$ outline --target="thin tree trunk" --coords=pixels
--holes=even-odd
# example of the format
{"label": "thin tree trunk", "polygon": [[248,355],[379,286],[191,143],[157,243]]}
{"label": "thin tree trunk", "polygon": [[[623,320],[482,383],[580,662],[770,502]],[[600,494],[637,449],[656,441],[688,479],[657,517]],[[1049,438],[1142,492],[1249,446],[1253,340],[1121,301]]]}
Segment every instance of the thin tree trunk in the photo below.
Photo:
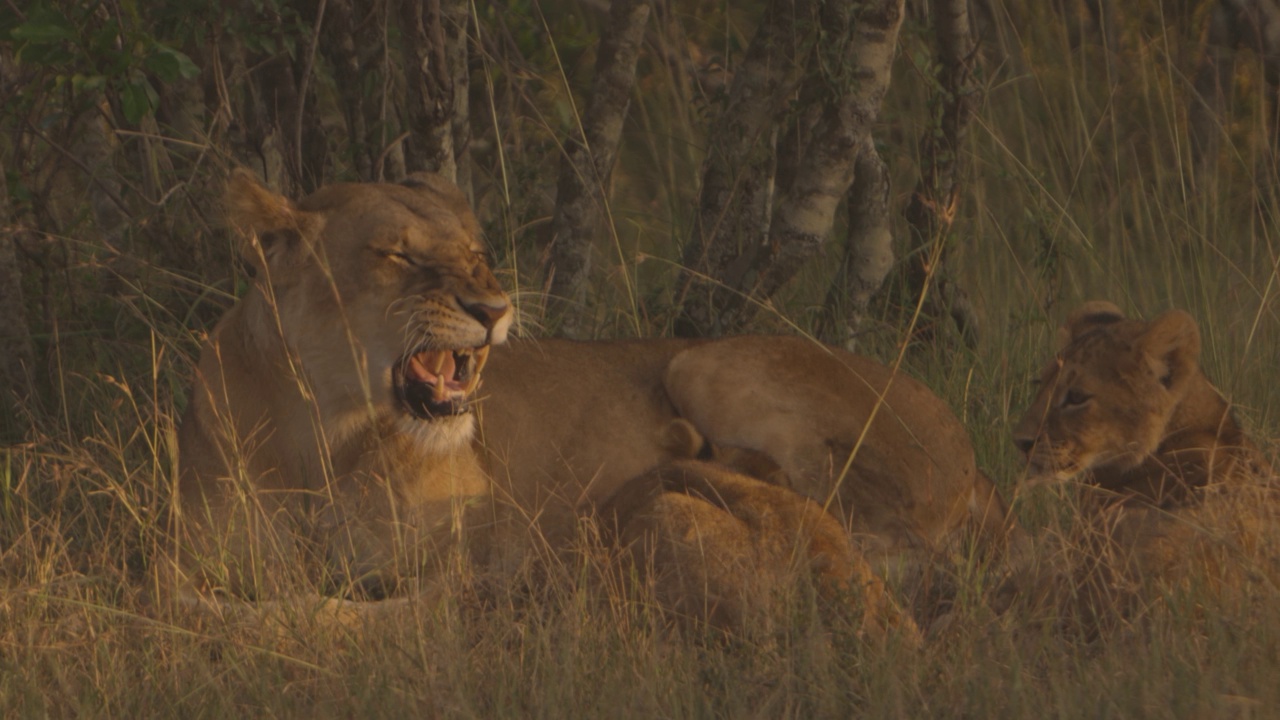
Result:
{"label": "thin tree trunk", "polygon": [[473,201],[472,170],[470,155],[470,136],[469,79],[470,75],[468,30],[471,18],[469,0],[442,0],[447,63],[451,74],[453,90],[453,102],[451,126],[453,151],[456,169],[455,182],[469,199]]}
{"label": "thin tree trunk", "polygon": [[942,274],[945,244],[959,196],[961,171],[960,154],[980,93],[973,79],[976,46],[970,28],[967,0],[934,0],[932,7],[936,28],[940,73],[935,101],[941,104],[940,125],[927,127],[919,143],[921,175],[905,214],[912,231],[913,259],[907,270],[908,287],[917,294],[928,292],[927,310],[934,317],[948,311],[967,341],[975,342],[979,328],[977,318],[964,292]]}
{"label": "thin tree trunk", "polygon": [[[882,0],[874,3],[855,4],[831,2],[822,5],[818,20],[824,32],[822,45],[814,48],[805,90],[800,95],[810,103],[818,120],[809,133],[797,133],[810,136],[802,151],[803,161],[792,166],[790,185],[778,189],[782,197],[772,215],[766,242],[752,260],[749,272],[740,278],[719,277],[736,281],[731,292],[723,292],[712,298],[708,308],[711,322],[704,326],[714,332],[739,331],[754,317],[761,303],[766,302],[808,262],[823,251],[834,223],[835,211],[853,183],[856,161],[868,139],[890,81],[891,66],[904,10],[904,0]],[[799,109],[801,118],[811,114],[807,108]]]}
{"label": "thin tree trunk", "polygon": [[452,180],[457,177],[457,163],[454,144],[453,125],[455,93],[445,37],[441,0],[401,0],[401,10],[408,103],[409,135],[405,142],[405,159],[407,172],[427,170],[439,173]]}
{"label": "thin tree trunk", "polygon": [[[306,194],[323,182],[327,158],[327,141],[319,125],[320,115],[314,104],[301,102],[302,94],[311,95],[310,82],[302,83],[301,78],[308,75],[311,65],[305,57],[300,70],[286,53],[262,58],[249,52],[234,37],[224,36],[229,72],[223,82],[229,88],[243,88],[239,97],[229,98],[235,118],[233,124],[243,135],[233,153],[239,162],[257,170],[271,188],[290,197]],[[279,31],[281,22],[279,16],[263,18],[264,26],[271,24]],[[310,49],[303,49],[309,59]]]}
{"label": "thin tree trunk", "polygon": [[379,2],[362,17],[357,14],[352,0],[328,0],[328,21],[325,25],[326,41],[321,47],[332,70],[347,130],[349,152],[358,177],[364,180],[375,180],[374,167],[381,145],[369,130],[372,99],[365,94],[370,70],[368,33],[363,31],[372,19],[386,10]]}
{"label": "thin tree trunk", "polygon": [[609,23],[600,46],[589,104],[581,119],[581,129],[568,140],[561,166],[547,267],[550,278],[549,317],[561,320],[560,333],[570,337],[580,337],[587,331],[585,299],[589,279],[592,239],[597,235],[602,214],[606,211],[609,182],[635,78],[636,62],[651,8],[651,0],[612,0]]}
{"label": "thin tree trunk", "polygon": [[22,279],[16,252],[18,229],[10,209],[5,170],[5,158],[0,154],[0,407],[12,408],[0,422],[0,438],[7,440],[16,439],[19,435],[18,413],[12,410],[32,396],[32,365],[34,354],[30,333],[26,320],[26,307],[23,294]]}
{"label": "thin tree trunk", "polygon": [[[824,13],[824,28],[847,27],[848,50],[830,59],[846,63],[838,67],[847,68],[843,96],[825,98],[822,116],[813,132],[813,138],[805,154],[806,162],[799,168],[794,181],[779,204],[770,229],[768,252],[757,261],[757,281],[747,294],[762,300],[770,298],[806,264],[823,250],[833,225],[836,209],[854,181],[856,162],[870,140],[870,132],[890,83],[891,68],[904,9],[903,0],[883,0],[855,5],[833,4],[840,13]],[[815,74],[812,81],[829,83],[833,79]],[[755,305],[743,305],[748,320]]]}
{"label": "thin tree trunk", "polygon": [[741,254],[756,252],[763,240],[773,188],[775,126],[789,99],[795,93],[804,74],[810,50],[820,33],[819,3],[811,0],[771,0],[740,66],[735,71],[726,101],[709,134],[709,146],[703,170],[703,180],[692,235],[683,255],[683,263],[689,273],[676,302],[682,307],[674,329],[680,335],[718,334],[722,330],[718,311],[732,291],[721,287],[733,271]]}
{"label": "thin tree trunk", "polygon": [[894,258],[889,213],[889,199],[890,183],[887,166],[876,149],[872,139],[867,137],[858,155],[853,182],[848,195],[848,236],[843,260],[829,291],[824,306],[824,325],[819,334],[825,340],[855,352],[858,336],[871,298],[879,289],[892,267]]}

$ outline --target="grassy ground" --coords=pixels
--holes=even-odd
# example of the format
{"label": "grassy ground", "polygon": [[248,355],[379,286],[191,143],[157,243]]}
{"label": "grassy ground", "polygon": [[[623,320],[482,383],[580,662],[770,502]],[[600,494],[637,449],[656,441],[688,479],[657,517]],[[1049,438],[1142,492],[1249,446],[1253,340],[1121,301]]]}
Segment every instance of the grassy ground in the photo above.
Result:
{"label": "grassy ground", "polygon": [[[534,602],[505,598],[482,613],[466,600],[416,608],[361,635],[314,627],[302,616],[281,632],[212,623],[193,629],[147,618],[139,598],[174,466],[172,431],[199,331],[226,297],[213,288],[187,289],[156,267],[138,275],[148,284],[114,291],[81,308],[97,334],[93,343],[55,336],[52,406],[33,409],[30,438],[0,454],[0,713],[7,717],[172,715],[181,717],[374,715],[692,717],[1280,717],[1280,590],[1263,586],[1254,597],[1224,599],[1193,592],[1168,598],[1167,610],[1092,638],[1062,631],[1018,609],[998,617],[975,599],[986,590],[982,573],[958,571],[962,602],[923,649],[867,647],[801,612],[785,631],[729,640],[673,637],[644,608],[569,582]],[[1187,181],[1186,107],[1196,44],[1152,3],[1138,3],[1122,30],[1121,62],[1109,68],[1093,37],[1073,38],[1063,24],[1029,10],[1003,51],[988,43],[989,83],[964,159],[972,173],[954,230],[951,268],[986,323],[977,348],[941,345],[908,354],[909,368],[949,401],[971,430],[981,463],[1011,496],[1020,467],[1007,434],[1032,392],[1028,381],[1049,352],[1057,321],[1080,301],[1104,297],[1139,315],[1182,306],[1201,320],[1205,364],[1259,441],[1273,452],[1280,425],[1277,174],[1262,142],[1261,73],[1244,66],[1215,179],[1194,189]],[[660,67],[642,84],[618,176],[616,244],[606,245],[600,293],[611,310],[600,318],[600,335],[663,332],[661,307],[638,312],[635,297],[660,296],[688,210],[697,163],[696,109],[662,81]],[[531,151],[502,158],[507,180],[482,177],[479,204],[496,245],[515,248],[544,210],[547,156]],[[909,27],[879,134],[895,176],[896,206],[913,183],[914,141],[926,129],[920,34]],[[825,272],[814,267],[789,292],[781,315],[762,324],[809,326],[825,291]],[[1017,511],[1033,532],[1051,521],[1065,502],[1059,492],[1017,492]],[[887,357],[904,338],[887,305],[867,350]],[[155,290],[199,295],[179,317],[158,306]],[[523,283],[516,252],[506,253],[508,278]],[[529,131],[521,147],[540,148],[537,131]]]}

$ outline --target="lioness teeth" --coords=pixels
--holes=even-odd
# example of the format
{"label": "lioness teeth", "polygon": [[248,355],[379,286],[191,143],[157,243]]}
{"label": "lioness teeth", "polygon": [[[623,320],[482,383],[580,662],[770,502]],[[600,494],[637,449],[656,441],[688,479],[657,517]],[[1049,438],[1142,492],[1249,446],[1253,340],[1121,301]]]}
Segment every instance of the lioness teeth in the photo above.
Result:
{"label": "lioness teeth", "polygon": [[433,406],[450,407],[449,414],[458,413],[463,406],[465,397],[473,393],[479,385],[479,374],[488,358],[488,346],[477,348],[465,348],[442,350],[422,350],[409,355],[402,366],[403,378],[406,384],[399,390],[411,405],[415,402],[426,403],[425,409],[419,416],[434,414]]}
{"label": "lioness teeth", "polygon": [[477,367],[477,370],[471,373],[464,386],[463,390],[464,394],[470,394],[475,390],[479,383],[480,379],[480,375]]}

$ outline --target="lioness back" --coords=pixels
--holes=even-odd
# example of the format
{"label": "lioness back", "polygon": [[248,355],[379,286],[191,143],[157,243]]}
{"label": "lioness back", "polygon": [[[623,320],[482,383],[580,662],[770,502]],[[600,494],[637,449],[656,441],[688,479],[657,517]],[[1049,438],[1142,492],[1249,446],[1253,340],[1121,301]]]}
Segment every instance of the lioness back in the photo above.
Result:
{"label": "lioness back", "polygon": [[483,446],[501,502],[511,502],[507,515],[539,538],[566,538],[574,533],[572,520],[579,508],[597,505],[649,467],[677,458],[664,444],[662,434],[672,418],[683,417],[714,445],[759,451],[776,462],[798,492],[837,509],[859,535],[861,545],[880,559],[908,548],[940,548],[962,528],[976,524],[999,536],[1011,519],[990,482],[977,470],[968,435],[945,403],[913,379],[866,359],[801,338],[748,336],[722,339],[578,342],[562,340],[515,341],[495,350],[486,373],[482,410]]}

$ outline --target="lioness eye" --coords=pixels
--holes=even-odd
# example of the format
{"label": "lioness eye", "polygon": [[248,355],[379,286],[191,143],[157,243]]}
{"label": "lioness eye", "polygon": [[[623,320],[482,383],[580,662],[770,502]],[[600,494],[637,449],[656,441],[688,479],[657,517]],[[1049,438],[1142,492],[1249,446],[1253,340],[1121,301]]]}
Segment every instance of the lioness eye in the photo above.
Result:
{"label": "lioness eye", "polygon": [[410,265],[414,264],[413,258],[406,252],[395,250],[381,250],[380,253],[385,257],[402,264]]}
{"label": "lioness eye", "polygon": [[1082,405],[1090,400],[1092,396],[1080,390],[1072,388],[1068,390],[1064,396],[1061,403],[1062,407],[1070,407]]}

